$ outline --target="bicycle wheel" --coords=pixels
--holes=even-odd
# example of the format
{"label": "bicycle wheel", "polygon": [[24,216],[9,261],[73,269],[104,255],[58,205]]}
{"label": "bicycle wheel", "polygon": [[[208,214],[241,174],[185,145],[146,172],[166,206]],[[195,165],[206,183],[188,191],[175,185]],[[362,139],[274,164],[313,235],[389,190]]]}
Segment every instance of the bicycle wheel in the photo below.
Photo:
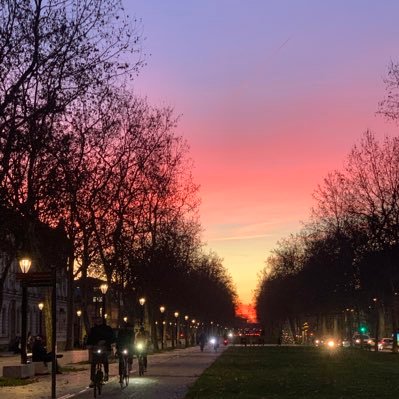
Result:
{"label": "bicycle wheel", "polygon": [[128,386],[129,384],[129,374],[127,369],[124,377],[125,386]]}
{"label": "bicycle wheel", "polygon": [[139,359],[139,376],[145,375],[144,374],[144,361],[142,356],[140,356]]}
{"label": "bicycle wheel", "polygon": [[119,376],[119,380],[121,388],[123,388],[124,384],[124,367],[123,367],[121,372]]}
{"label": "bicycle wheel", "polygon": [[120,384],[122,389],[126,384],[126,386],[128,385],[128,381],[126,381],[126,378],[128,374],[128,362],[126,357],[123,357],[122,360],[122,366],[120,372]]}
{"label": "bicycle wheel", "polygon": [[101,395],[102,388],[103,382],[103,377],[104,375],[102,370],[100,369],[98,369],[95,376],[95,384],[94,388],[95,396],[96,398],[96,391],[98,391],[98,394]]}

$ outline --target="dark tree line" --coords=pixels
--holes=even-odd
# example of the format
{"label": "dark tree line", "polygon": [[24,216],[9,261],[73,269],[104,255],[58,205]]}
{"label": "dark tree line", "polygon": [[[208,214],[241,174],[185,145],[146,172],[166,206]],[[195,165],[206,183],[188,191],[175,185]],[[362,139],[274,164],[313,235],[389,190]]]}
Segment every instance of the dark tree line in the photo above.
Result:
{"label": "dark tree line", "polygon": [[[5,280],[12,260],[23,251],[29,251],[37,269],[42,270],[50,267],[40,246],[40,226],[44,225],[64,231],[68,239],[68,264],[64,266],[69,282],[67,347],[72,347],[73,299],[73,280],[79,277],[83,294],[83,306],[88,303],[86,281],[91,276],[105,279],[125,304],[136,300],[138,294],[146,294],[150,310],[159,307],[159,302],[173,304],[205,320],[209,314],[233,317],[235,296],[230,278],[217,257],[202,251],[198,213],[198,186],[193,182],[187,142],[174,132],[178,121],[170,108],[156,108],[131,93],[126,87],[139,71],[143,63],[140,47],[141,38],[135,21],[130,21],[119,0],[74,0],[60,1],[0,0],[0,191],[2,252],[9,263],[3,268],[0,282]],[[9,212],[23,218],[26,229],[10,231]],[[212,303],[212,310],[203,306],[204,292]],[[83,314],[87,329],[91,321]]]}
{"label": "dark tree line", "polygon": [[[381,314],[389,315],[390,329],[395,337],[398,329],[399,259],[399,137],[386,137],[379,142],[371,132],[366,132],[358,145],[354,146],[348,156],[343,169],[330,173],[314,193],[316,205],[312,211],[312,217],[300,233],[279,242],[277,247],[267,261],[258,285],[256,303],[259,318],[274,336],[279,335],[283,326],[288,321],[295,336],[306,320],[315,320],[316,334],[322,334],[326,329],[326,318],[341,319],[341,338],[354,331],[343,328],[344,324],[352,326],[355,318],[358,325],[364,322],[369,326],[370,333],[378,337]],[[398,65],[392,63],[387,80],[387,97],[380,104],[379,112],[396,121],[399,116],[398,109]],[[394,339],[394,352],[398,349]]]}

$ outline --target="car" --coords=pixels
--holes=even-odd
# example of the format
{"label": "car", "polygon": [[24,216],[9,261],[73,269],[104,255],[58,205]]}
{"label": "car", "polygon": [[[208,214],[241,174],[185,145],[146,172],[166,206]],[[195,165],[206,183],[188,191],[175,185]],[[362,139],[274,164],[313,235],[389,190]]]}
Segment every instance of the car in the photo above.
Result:
{"label": "car", "polygon": [[378,345],[378,349],[381,350],[388,349],[392,349],[393,345],[393,339],[391,338],[383,338],[379,341]]}
{"label": "car", "polygon": [[364,346],[362,347],[367,347],[369,348],[374,345],[374,341],[369,335],[365,334],[354,334],[352,338],[352,342],[353,346],[357,347]]}
{"label": "car", "polygon": [[324,343],[325,342],[321,339],[318,338],[313,341],[313,342],[315,346],[322,346]]}
{"label": "car", "polygon": [[318,338],[313,341],[314,345],[317,346],[323,346],[331,348],[342,346],[342,344],[340,340],[333,337],[325,337],[323,338]]}
{"label": "car", "polygon": [[342,346],[345,347],[350,347],[351,344],[350,339],[343,339],[342,342]]}

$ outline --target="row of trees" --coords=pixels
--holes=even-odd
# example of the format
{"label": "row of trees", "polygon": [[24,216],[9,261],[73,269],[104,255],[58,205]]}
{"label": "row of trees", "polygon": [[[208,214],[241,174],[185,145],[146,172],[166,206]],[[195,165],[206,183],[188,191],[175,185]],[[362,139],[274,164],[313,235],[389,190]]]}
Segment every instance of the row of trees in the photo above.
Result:
{"label": "row of trees", "polygon": [[[39,270],[55,265],[50,256],[41,249],[39,227],[44,225],[64,231],[68,239],[66,247],[68,262],[66,270],[69,280],[68,347],[72,347],[73,280],[79,277],[83,295],[83,307],[87,301],[85,285],[89,275],[107,279],[126,304],[138,294],[146,295],[150,310],[169,303],[203,319],[234,318],[235,295],[231,280],[217,255],[203,253],[200,237],[201,230],[198,218],[198,187],[193,181],[187,143],[175,133],[177,119],[170,108],[151,107],[145,99],[138,98],[125,88],[143,64],[141,57],[139,27],[125,15],[119,0],[76,0],[60,1],[0,0],[0,228],[2,251],[6,260],[0,282],[6,278],[12,261],[21,250],[29,252]],[[9,222],[9,210],[24,218],[26,228],[16,230]],[[88,328],[90,323],[85,314],[85,323]]]}
{"label": "row of trees", "polygon": [[[357,323],[367,320],[373,324],[372,334],[378,336],[380,315],[389,313],[391,325],[390,330],[394,333],[398,331],[399,255],[399,137],[387,137],[379,142],[371,132],[366,132],[358,145],[354,146],[347,159],[343,169],[330,173],[314,193],[315,204],[310,221],[305,224],[301,232],[281,241],[268,259],[258,285],[256,301],[257,312],[260,320],[278,334],[287,319],[295,332],[309,319],[318,320],[319,330],[323,320],[328,316],[337,317],[350,322],[350,327],[341,333],[348,336],[351,332],[354,311],[357,316]],[[392,64],[387,81],[388,96],[380,104],[379,112],[391,118],[398,119],[398,65]]]}

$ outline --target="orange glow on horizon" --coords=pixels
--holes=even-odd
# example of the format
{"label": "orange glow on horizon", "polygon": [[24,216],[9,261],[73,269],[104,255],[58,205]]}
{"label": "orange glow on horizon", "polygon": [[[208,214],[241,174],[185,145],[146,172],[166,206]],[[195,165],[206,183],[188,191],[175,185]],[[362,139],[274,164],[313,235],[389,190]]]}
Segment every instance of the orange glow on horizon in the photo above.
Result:
{"label": "orange glow on horizon", "polygon": [[257,323],[256,311],[253,305],[251,304],[247,304],[239,303],[239,304],[236,310],[236,315],[243,318],[248,320],[246,321],[249,323]]}

